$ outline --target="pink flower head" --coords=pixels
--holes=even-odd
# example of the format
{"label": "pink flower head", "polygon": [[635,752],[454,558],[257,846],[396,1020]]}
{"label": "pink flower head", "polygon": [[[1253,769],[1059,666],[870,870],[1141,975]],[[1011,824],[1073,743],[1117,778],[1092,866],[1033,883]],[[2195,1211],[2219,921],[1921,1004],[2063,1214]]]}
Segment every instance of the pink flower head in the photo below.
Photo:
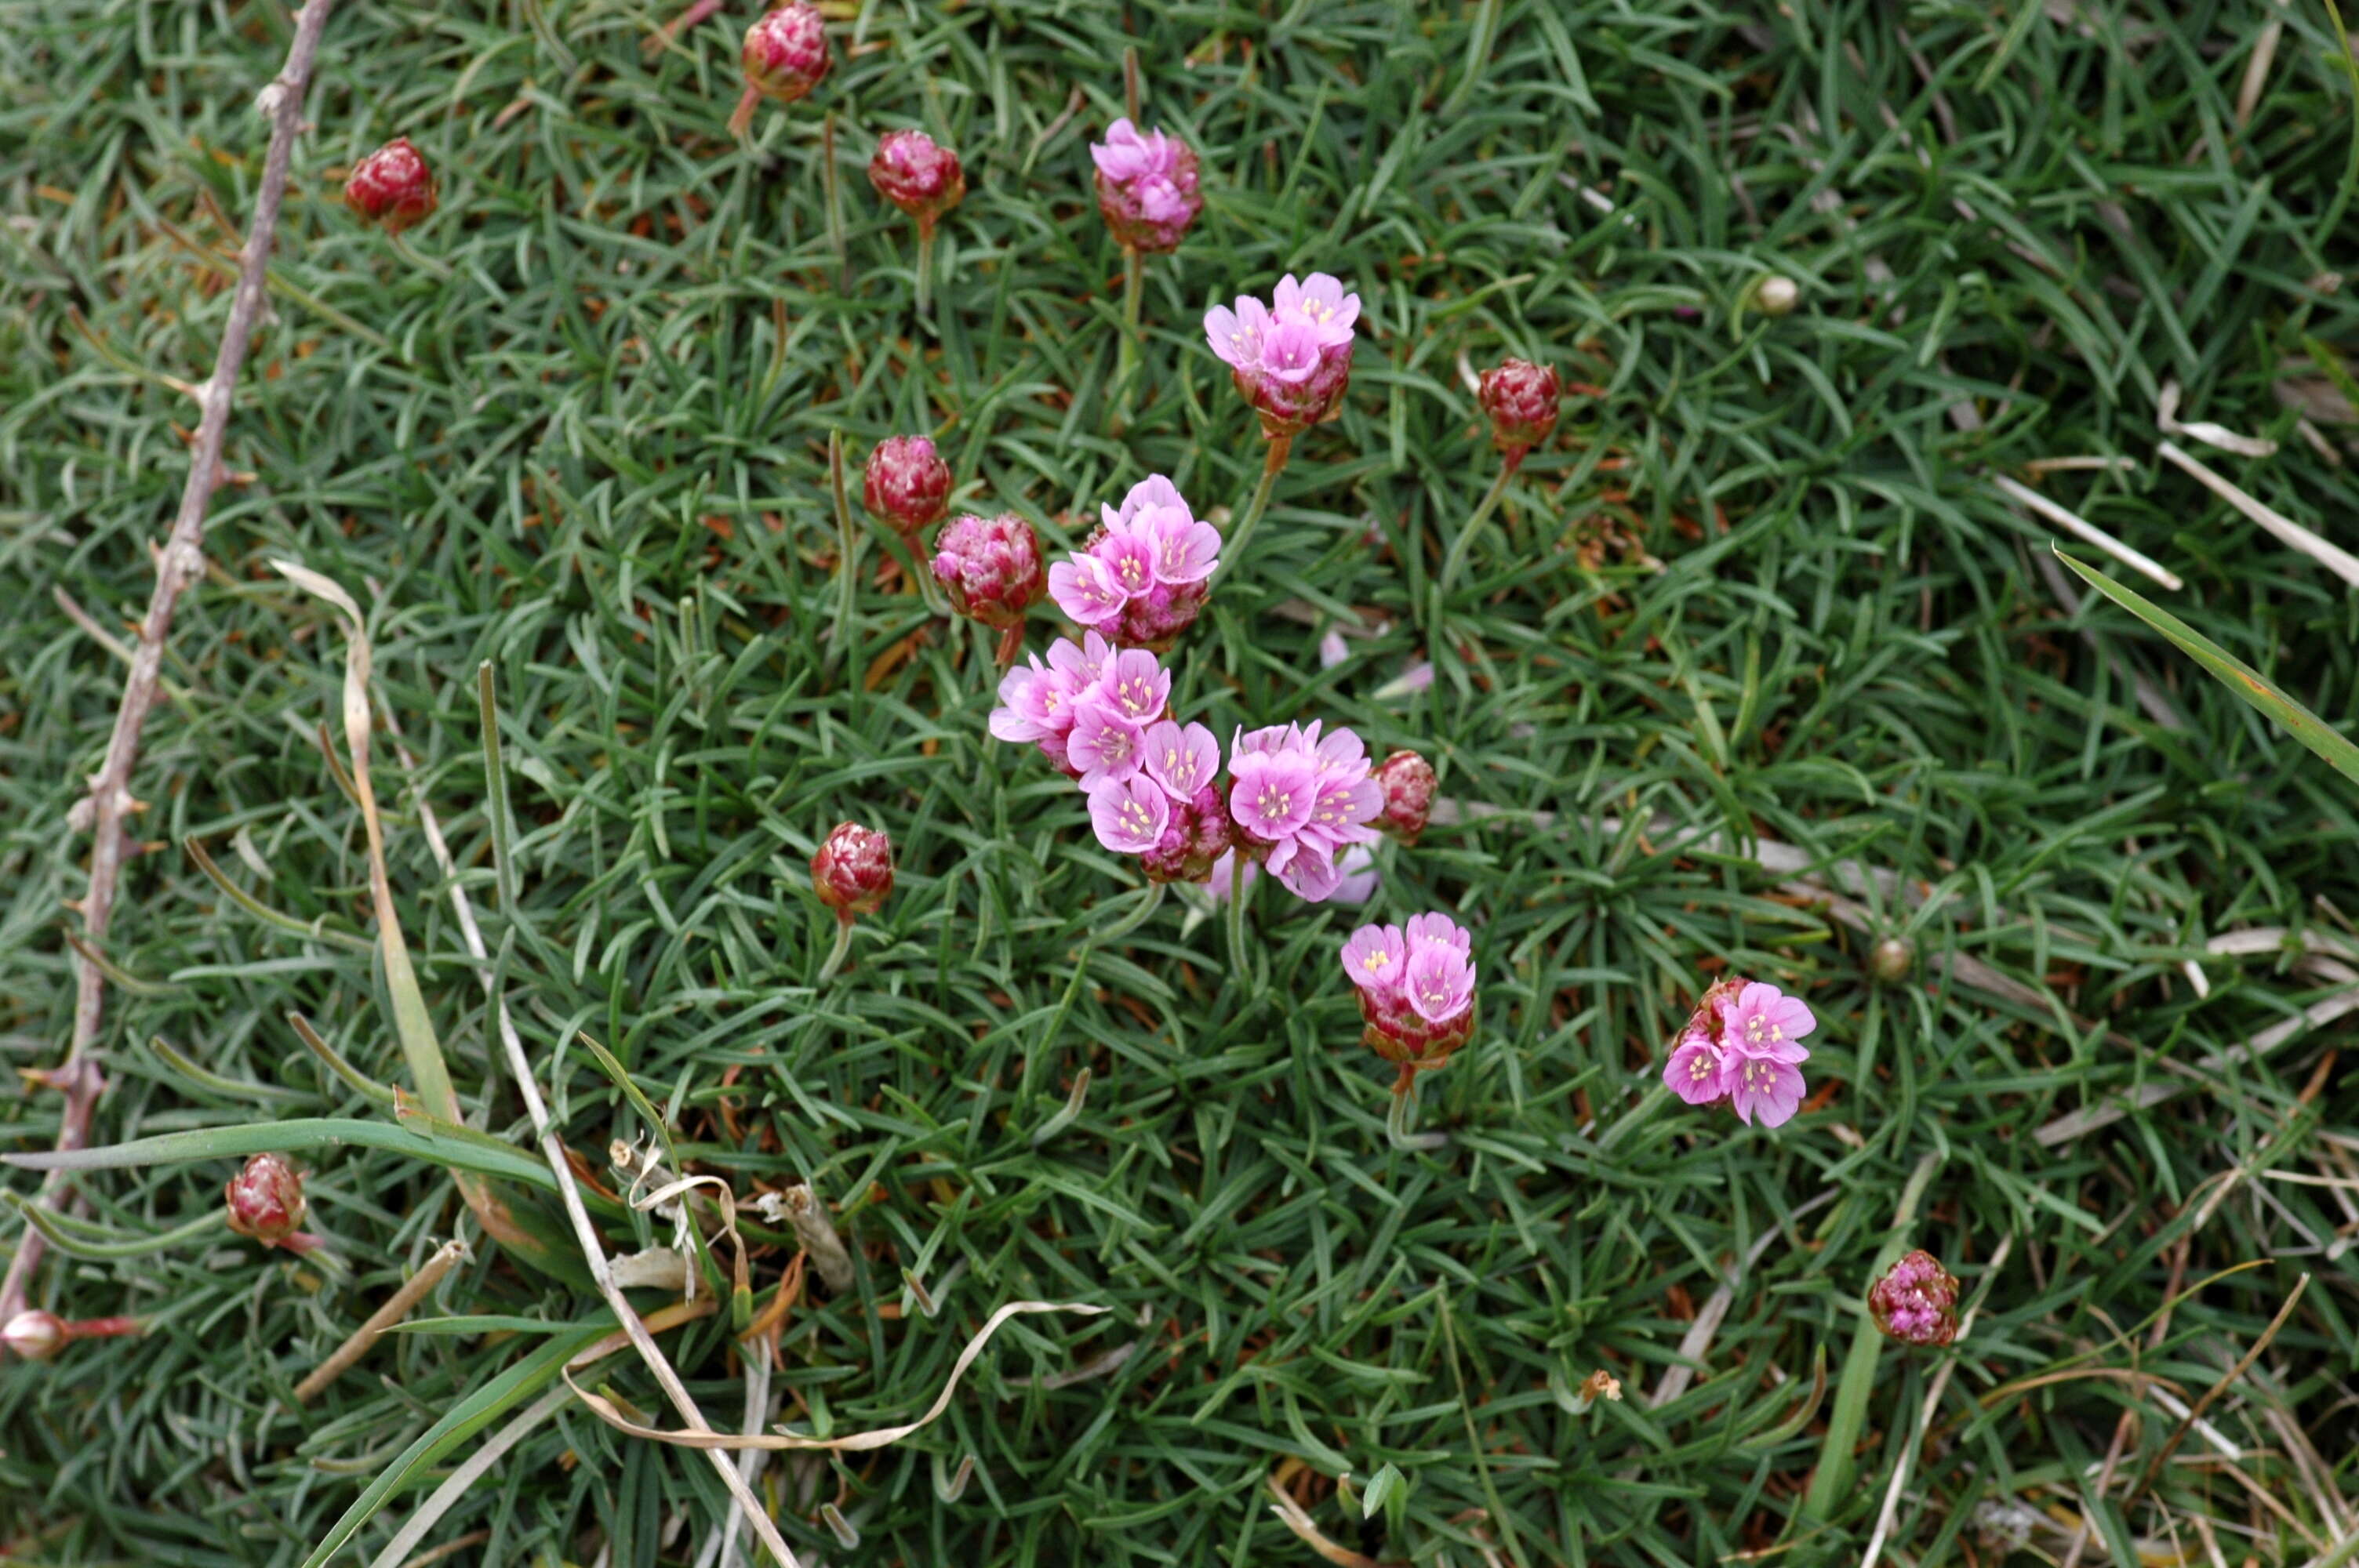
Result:
{"label": "pink flower head", "polygon": [[381,225],[390,233],[397,233],[429,216],[437,208],[437,189],[432,171],[407,136],[398,136],[369,154],[353,168],[344,189],[346,207],[363,221]]}
{"label": "pink flower head", "polygon": [[1869,1313],[1879,1330],[1891,1338],[1919,1346],[1941,1346],[1952,1343],[1959,1326],[1955,1310],[1960,1283],[1930,1254],[1919,1249],[1905,1255],[1871,1287],[1866,1299]]}
{"label": "pink flower head", "polygon": [[1078,771],[1080,781],[1086,789],[1104,779],[1126,780],[1140,771],[1144,727],[1127,718],[1093,689],[1076,699],[1074,722],[1066,739],[1066,754],[1071,767]]}
{"label": "pink flower head", "polygon": [[1471,958],[1471,935],[1443,914],[1414,916],[1407,927],[1372,925],[1359,928],[1343,946],[1344,966],[1358,990],[1364,1028],[1364,1042],[1385,1059],[1402,1065],[1405,1073],[1439,1067],[1471,1037],[1475,1020],[1475,968]]}
{"label": "pink flower head", "polygon": [[863,498],[867,509],[906,535],[912,536],[945,514],[952,476],[929,437],[906,435],[887,438],[871,450],[864,470]]}
{"label": "pink flower head", "polygon": [[[945,527],[937,537],[931,570],[944,586],[955,611],[984,625],[1013,633],[1022,624],[1027,608],[1045,591],[1045,575],[1038,538],[1030,524],[1014,514],[995,517],[962,516]],[[1003,660],[1014,657],[1013,643],[1004,647]]]}
{"label": "pink flower head", "polygon": [[1528,450],[1547,440],[1558,422],[1560,384],[1557,371],[1511,358],[1481,374],[1479,400],[1493,427],[1494,445],[1504,454],[1511,472]]}
{"label": "pink flower head", "polygon": [[1120,616],[1130,598],[1110,567],[1093,555],[1078,555],[1054,564],[1049,569],[1049,589],[1051,599],[1072,621],[1091,629],[1102,628]]}
{"label": "pink flower head", "polygon": [[808,94],[828,73],[832,64],[823,19],[816,6],[804,0],[796,0],[770,10],[749,26],[744,37],[741,59],[746,88],[729,123],[732,135],[744,135],[761,98],[789,105]]}
{"label": "pink flower head", "polygon": [[1147,593],[1157,585],[1154,543],[1136,533],[1115,534],[1109,532],[1096,538],[1089,552],[1091,557],[1104,565],[1127,602]]}
{"label": "pink flower head", "polygon": [[838,824],[811,858],[810,864],[815,894],[848,925],[854,915],[873,913],[882,906],[894,884],[894,870],[889,835],[849,821]]}
{"label": "pink flower head", "polygon": [[1167,705],[1172,678],[1152,653],[1142,650],[1125,650],[1113,655],[1099,678],[1096,689],[1098,698],[1131,722],[1144,729],[1159,719]]}
{"label": "pink flower head", "polygon": [[1723,1064],[1724,1082],[1730,1104],[1740,1119],[1749,1124],[1757,1117],[1763,1125],[1773,1128],[1782,1125],[1795,1114],[1807,1087],[1799,1069],[1788,1061],[1729,1051]]}
{"label": "pink flower head", "polygon": [[1213,784],[1220,770],[1220,751],[1212,731],[1198,722],[1181,726],[1167,719],[1150,725],[1143,739],[1143,767],[1147,775],[1175,801],[1191,801],[1204,789]]}
{"label": "pink flower head", "polygon": [[1101,843],[1110,849],[1127,854],[1142,854],[1155,849],[1162,839],[1172,817],[1171,804],[1162,789],[1150,779],[1136,774],[1126,779],[1103,778],[1086,789],[1092,824]]}
{"label": "pink flower head", "polygon": [[1794,1116],[1807,1089],[1798,1065],[1810,1054],[1798,1041],[1814,1030],[1817,1022],[1806,1004],[1771,986],[1731,975],[1710,985],[1684,1027],[1664,1067],[1664,1082],[1676,1095],[1691,1105],[1726,1104],[1745,1122],[1778,1127]]}
{"label": "pink flower head", "polygon": [[1810,1054],[1797,1042],[1815,1030],[1816,1019],[1805,1003],[1766,983],[1747,982],[1721,1003],[1723,1044],[1735,1052],[1787,1064],[1799,1064]]}
{"label": "pink flower head", "polygon": [[1233,749],[1229,798],[1232,819],[1247,840],[1257,847],[1291,849],[1311,817],[1317,800],[1318,769],[1315,758],[1299,751],[1235,752]]}
{"label": "pink flower head", "polygon": [[253,1154],[225,1188],[230,1230],[274,1247],[299,1232],[306,1212],[303,1176],[291,1162],[279,1153],[266,1152]]}
{"label": "pink flower head", "polygon": [[[1335,881],[1323,898],[1308,898],[1306,902],[1329,902],[1358,907],[1364,904],[1374,896],[1382,881],[1372,853],[1364,846],[1353,846],[1329,865]],[[1255,860],[1232,852],[1222,855],[1212,866],[1205,883],[1215,902],[1233,897],[1239,878],[1248,887],[1261,873]],[[1301,896],[1306,879],[1299,878],[1288,888]],[[1297,856],[1296,865],[1308,864],[1311,857]]]}
{"label": "pink flower head", "polygon": [[930,234],[940,216],[962,200],[966,189],[962,168],[957,155],[918,130],[898,130],[883,136],[867,169],[875,189],[916,221],[921,234]]}
{"label": "pink flower head", "polygon": [[1152,254],[1175,250],[1201,208],[1197,155],[1183,143],[1158,130],[1141,134],[1126,117],[1110,124],[1105,142],[1090,146],[1095,170],[1095,189],[1100,211],[1118,243],[1134,251]]}
{"label": "pink flower head", "polygon": [[1336,415],[1347,384],[1359,300],[1331,276],[1317,273],[1300,283],[1290,275],[1278,283],[1271,308],[1250,297],[1238,297],[1233,308],[1212,307],[1204,317],[1207,340],[1215,354],[1230,366],[1238,391],[1259,415],[1266,438],[1290,437]]}
{"label": "pink flower head", "polygon": [[1012,741],[1035,741],[1052,736],[1060,740],[1072,725],[1071,685],[1062,672],[1043,665],[1038,655],[1031,656],[1028,666],[1011,667],[1002,678],[999,688],[1000,706],[993,709],[989,720],[990,732],[998,739]]}
{"label": "pink flower head", "polygon": [[1218,529],[1194,519],[1188,503],[1167,477],[1154,474],[1126,492],[1120,509],[1100,508],[1108,540],[1135,536],[1147,542],[1154,582],[1167,585],[1190,585],[1210,578],[1217,568],[1222,540]]}

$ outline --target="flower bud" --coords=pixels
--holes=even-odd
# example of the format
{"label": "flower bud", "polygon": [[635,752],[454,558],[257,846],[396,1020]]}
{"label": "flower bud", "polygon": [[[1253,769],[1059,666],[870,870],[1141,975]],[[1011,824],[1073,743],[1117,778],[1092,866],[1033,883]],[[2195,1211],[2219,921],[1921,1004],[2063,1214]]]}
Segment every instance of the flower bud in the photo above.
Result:
{"label": "flower bud", "polygon": [[966,191],[962,168],[955,153],[940,146],[921,131],[901,130],[886,134],[868,167],[869,178],[879,193],[914,219],[922,235],[930,235],[940,215],[958,204]]}
{"label": "flower bud", "polygon": [[1897,984],[1905,981],[1913,971],[1916,961],[1916,952],[1913,943],[1904,937],[1895,935],[1881,938],[1871,947],[1866,965],[1871,979],[1881,984]]}
{"label": "flower bud", "polygon": [[822,17],[816,6],[804,0],[796,0],[769,11],[750,25],[744,37],[741,60],[746,86],[729,124],[733,135],[743,135],[749,126],[760,98],[788,105],[807,95],[828,73],[832,62]]}
{"label": "flower bud", "polygon": [[869,511],[907,536],[912,536],[945,514],[952,476],[929,438],[922,436],[896,436],[880,442],[869,454],[864,475],[863,499]]}
{"label": "flower bud", "polygon": [[302,1174],[286,1157],[271,1152],[252,1155],[225,1188],[231,1230],[270,1246],[281,1245],[300,1229],[306,1209]]}
{"label": "flower bud", "polygon": [[405,135],[378,147],[354,167],[346,183],[344,194],[347,209],[364,222],[380,225],[389,233],[397,233],[424,220],[437,209],[436,179],[420,154]]}
{"label": "flower bud", "polygon": [[1020,516],[1007,514],[991,518],[969,515],[957,518],[937,535],[932,568],[957,612],[1009,634],[1003,641],[1001,664],[1012,660],[1027,607],[1046,592],[1046,574],[1035,529]]}
{"label": "flower bud", "polygon": [[1201,209],[1197,156],[1186,144],[1158,130],[1141,134],[1127,118],[1116,120],[1109,128],[1106,141],[1089,147],[1095,168],[1095,192],[1101,213],[1118,243],[1145,254],[1174,251]]}
{"label": "flower bud", "polygon": [[1893,1340],[1921,1346],[1942,1346],[1953,1342],[1958,1326],[1955,1309],[1960,1283],[1930,1255],[1919,1249],[1905,1255],[1869,1290],[1865,1303],[1877,1328]]}
{"label": "flower bud", "polygon": [[1212,879],[1215,863],[1232,848],[1233,826],[1218,785],[1207,784],[1190,801],[1171,803],[1169,823],[1158,843],[1140,855],[1143,874],[1152,882],[1185,881],[1205,883]]}
{"label": "flower bud", "polygon": [[821,902],[836,911],[839,920],[848,925],[853,916],[876,911],[892,891],[894,874],[889,837],[886,833],[846,821],[835,827],[810,860],[815,892]]}
{"label": "flower bud", "polygon": [[1481,374],[1479,399],[1492,425],[1494,446],[1505,456],[1511,470],[1529,450],[1548,439],[1558,421],[1560,384],[1557,371],[1511,358]]}
{"label": "flower bud", "polygon": [[65,1325],[54,1314],[39,1309],[28,1309],[19,1313],[0,1330],[0,1343],[15,1355],[27,1361],[45,1362],[55,1357],[63,1347],[69,1337]]}
{"label": "flower bud", "polygon": [[1789,314],[1799,305],[1800,288],[1790,277],[1773,274],[1762,278],[1755,287],[1754,307],[1763,314],[1773,317],[1782,317]]}
{"label": "flower bud", "polygon": [[1389,755],[1372,775],[1384,793],[1384,806],[1373,825],[1406,847],[1415,847],[1426,825],[1437,784],[1435,770],[1419,753],[1400,750]]}

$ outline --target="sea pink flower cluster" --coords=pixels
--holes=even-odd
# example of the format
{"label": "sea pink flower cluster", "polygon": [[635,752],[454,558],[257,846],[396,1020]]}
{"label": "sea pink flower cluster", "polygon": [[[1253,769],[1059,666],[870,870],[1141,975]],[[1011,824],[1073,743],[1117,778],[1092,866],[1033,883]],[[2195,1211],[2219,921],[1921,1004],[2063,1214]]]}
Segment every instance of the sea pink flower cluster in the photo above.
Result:
{"label": "sea pink flower cluster", "polygon": [[806,0],[794,0],[767,11],[747,27],[743,41],[740,59],[746,86],[729,124],[732,135],[744,135],[762,98],[789,105],[810,93],[828,73],[833,63],[821,11]]}
{"label": "sea pink flower cluster", "polygon": [[1726,1105],[1748,1125],[1757,1118],[1767,1127],[1779,1127],[1795,1114],[1807,1089],[1798,1065],[1810,1054],[1799,1042],[1816,1028],[1816,1019],[1807,1005],[1773,986],[1733,977],[1712,983],[1682,1031],[1663,1069],[1664,1083],[1683,1100],[1696,1106]]}
{"label": "sea pink flower cluster", "polygon": [[884,135],[867,169],[871,184],[885,197],[914,220],[922,234],[930,234],[942,214],[960,202],[965,193],[965,181],[960,157],[919,130],[897,130]]}
{"label": "sea pink flower cluster", "polygon": [[1953,1341],[1959,1325],[1955,1310],[1960,1283],[1931,1255],[1920,1249],[1908,1252],[1871,1286],[1865,1300],[1871,1317],[1880,1331],[1897,1340],[1921,1346],[1945,1346]]}
{"label": "sea pink flower cluster", "polygon": [[1289,438],[1336,415],[1348,383],[1360,297],[1345,293],[1339,280],[1322,272],[1299,282],[1290,274],[1279,280],[1269,306],[1250,296],[1238,297],[1232,307],[1212,307],[1204,317],[1205,335],[1213,352],[1231,368],[1237,390],[1259,415],[1266,438]]}
{"label": "sea pink flower cluster", "polygon": [[1102,527],[1092,534],[1082,550],[1049,568],[1049,594],[1070,619],[1123,646],[1167,651],[1194,620],[1208,596],[1210,580],[1220,564],[1221,535],[1212,524],[1196,520],[1184,498],[1167,477],[1153,474],[1130,489],[1119,507],[1101,506]]}
{"label": "sea pink flower cluster", "polygon": [[1285,725],[1235,732],[1231,752],[1229,809],[1243,850],[1289,890],[1310,903],[1332,897],[1343,876],[1337,857],[1347,847],[1372,842],[1380,835],[1372,824],[1385,806],[1384,790],[1373,778],[1364,743],[1353,730],[1338,726],[1322,736],[1320,720],[1307,726]]}
{"label": "sea pink flower cluster", "polygon": [[1343,946],[1344,971],[1356,989],[1364,1026],[1364,1042],[1383,1059],[1402,1065],[1404,1080],[1414,1071],[1439,1068],[1467,1041],[1474,1027],[1476,968],[1471,957],[1471,935],[1444,914],[1431,913],[1411,917],[1404,927],[1373,924],[1357,928]]}
{"label": "sea pink flower cluster", "polygon": [[1092,144],[1089,150],[1095,168],[1095,189],[1100,211],[1116,240],[1127,248],[1143,254],[1174,251],[1201,209],[1197,156],[1186,144],[1158,130],[1142,133],[1125,117],[1109,125],[1104,143]]}

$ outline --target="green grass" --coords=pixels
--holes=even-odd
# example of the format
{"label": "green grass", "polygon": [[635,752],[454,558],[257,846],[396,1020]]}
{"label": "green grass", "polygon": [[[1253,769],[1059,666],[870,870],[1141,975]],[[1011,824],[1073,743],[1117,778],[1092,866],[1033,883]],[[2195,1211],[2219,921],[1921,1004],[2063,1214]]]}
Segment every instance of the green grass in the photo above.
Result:
{"label": "green grass", "polygon": [[[2172,611],[2332,725],[2359,700],[2359,612],[2339,584],[2151,459],[2159,386],[2186,388],[2183,416],[2284,440],[2273,460],[2206,458],[2284,513],[2347,542],[2354,486],[2309,447],[2271,392],[2281,361],[2357,347],[2351,90],[2333,22],[2309,0],[1908,6],[1798,0],[1774,29],[1700,0],[869,5],[839,25],[837,72],[743,152],[723,128],[745,7],[652,63],[639,42],[669,12],[604,0],[345,5],[332,18],[207,546],[213,569],[183,603],[136,789],[96,1141],[377,1112],[285,1022],[298,1010],[365,1074],[406,1082],[381,972],[366,952],[263,925],[224,899],[178,845],[297,920],[371,931],[361,819],[313,733],[336,725],[342,642],[331,616],[267,568],[290,557],[344,584],[366,609],[379,696],[422,758],[413,780],[380,740],[395,895],[462,1103],[519,1151],[533,1147],[411,789],[439,812],[569,1143],[646,1130],[586,1049],[612,1051],[741,1196],[807,1178],[840,1206],[859,1286],[796,1309],[782,1345],[783,1418],[838,1433],[915,1419],[998,1305],[1052,1298],[1105,1314],[1003,1328],[945,1413],[906,1443],[842,1461],[773,1463],[781,1527],[807,1561],[983,1568],[1312,1563],[1269,1509],[1278,1475],[1329,1537],[1389,1563],[1677,1564],[1787,1545],[1780,1562],[1857,1562],[1939,1360],[1892,1349],[1836,1390],[1879,1254],[1907,1238],[1936,1250],[1983,1304],[1917,1461],[1886,1559],[1998,1561],[1977,1505],[2093,1516],[2082,1558],[2305,1563],[2350,1535],[2358,1088],[2347,1020],[2263,1060],[2196,1067],[2338,987],[2284,948],[2180,971],[2209,937],[2285,925],[2347,936],[2359,818],[2348,787],[2125,613],[2067,614],[2041,569],[2049,534],[1980,476],[2060,455],[2119,455],[2135,466],[2037,482],[2187,579]],[[1335,953],[1355,914],[1264,890],[1252,974],[1183,903],[1110,947],[1091,941],[1134,882],[1091,838],[1075,792],[1022,749],[991,742],[985,635],[878,576],[870,536],[852,645],[832,651],[828,441],[933,428],[974,508],[1013,509],[1076,543],[1101,500],[1168,471],[1200,509],[1242,505],[1261,442],[1196,327],[1202,308],[1291,271],[1334,270],[1360,290],[1366,334],[1343,418],[1299,441],[1249,555],[1170,660],[1182,716],[1237,724],[1316,716],[1441,769],[1444,794],[1495,808],[1386,852],[1384,918],[1441,908],[1475,931],[1484,1024],[1423,1104],[1455,1136],[1402,1153],[1384,1135],[1387,1071],[1359,1045]],[[9,1068],[55,1063],[71,1027],[71,950],[87,842],[61,828],[107,731],[124,667],[53,602],[58,589],[115,635],[138,613],[194,411],[157,376],[200,379],[265,135],[250,105],[286,50],[276,5],[0,4],[0,1042]],[[403,1452],[556,1342],[492,1331],[390,1336],[326,1395],[292,1408],[290,1388],[453,1231],[477,1242],[422,1312],[601,1321],[593,1300],[483,1241],[445,1173],[387,1145],[306,1152],[315,1224],[348,1278],[216,1236],[130,1258],[44,1262],[35,1298],[69,1315],[152,1314],[147,1336],[0,1368],[0,1549],[29,1563],[299,1563]],[[691,1563],[724,1506],[710,1465],[563,1409],[489,1473],[429,1539],[492,1533],[447,1562]],[[1821,1098],[1778,1134],[1647,1098],[1662,1042],[1722,965],[1807,995]],[[1203,153],[1206,211],[1177,255],[1149,266],[1135,417],[1110,433],[1122,265],[1089,201],[1085,142],[1120,110],[1122,46],[1145,60],[1147,114]],[[1574,401],[1447,593],[1437,577],[1495,469],[1457,362],[1541,357],[1601,392]],[[971,194],[944,226],[934,320],[912,317],[914,238],[862,173],[873,136],[918,124],[964,156]],[[814,988],[832,923],[810,894],[810,850],[857,816],[893,835],[900,883],[838,983]],[[1865,903],[1922,967],[1880,987],[1868,939],[1781,887],[1744,851],[1756,835],[1904,879]],[[337,202],[342,170],[397,132],[440,171],[442,211],[408,238],[414,266]],[[215,1211],[227,1159],[89,1177],[86,1219],[116,1241]],[[519,896],[498,912],[473,678],[498,677]],[[744,1410],[724,1317],[665,1339],[716,1424]],[[2178,1422],[2312,1275],[2293,1314],[2133,1498]],[[823,113],[840,124],[851,283],[840,288],[818,157]],[[2191,1087],[2056,1148],[2038,1127],[2144,1085]],[[1724,1317],[1684,1393],[1656,1403],[1716,1283],[1738,1268]],[[1273,613],[1295,599],[1380,633],[1321,671],[1318,626]],[[58,1099],[0,1104],[0,1143],[47,1148]],[[2247,127],[2235,101],[2265,25],[2283,38]],[[1815,1466],[1856,1466],[1822,1521],[1800,1518]],[[364,1563],[425,1495],[400,1492],[359,1529]],[[1802,282],[1782,319],[1739,309],[1766,273]],[[584,1380],[663,1409],[627,1355]],[[2017,983],[2012,998],[1933,972],[1969,957]],[[1571,1413],[1582,1379],[1613,1370],[1627,1397]],[[756,1306],[793,1244],[763,1227]],[[1397,1515],[1336,1498],[1405,1479]],[[1912,1173],[1928,1173],[1910,1235],[1892,1229]],[[1116,1369],[1041,1383],[1136,1340]],[[1374,695],[1430,657],[1430,690]],[[819,1518],[825,1500],[858,1528],[846,1551]]]}

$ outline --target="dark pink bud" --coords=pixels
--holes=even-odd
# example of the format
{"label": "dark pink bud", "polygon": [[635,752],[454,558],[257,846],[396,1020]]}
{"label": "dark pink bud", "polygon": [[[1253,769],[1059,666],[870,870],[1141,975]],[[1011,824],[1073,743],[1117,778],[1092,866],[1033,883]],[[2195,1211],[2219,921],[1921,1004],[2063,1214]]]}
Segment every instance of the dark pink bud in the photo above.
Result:
{"label": "dark pink bud", "polygon": [[1557,371],[1512,358],[1484,373],[1480,379],[1480,401],[1492,424],[1494,445],[1506,456],[1511,468],[1520,462],[1526,452],[1548,439],[1558,421],[1560,384]]}
{"label": "dark pink bud", "polygon": [[[968,515],[956,519],[937,535],[931,571],[946,589],[955,611],[989,627],[1013,633],[1022,625],[1027,607],[1046,592],[1046,574],[1037,534],[1028,522],[1012,513],[990,518]],[[1011,649],[1001,662],[1013,657]]]}
{"label": "dark pink bud", "polygon": [[916,221],[922,234],[930,234],[939,218],[961,200],[966,189],[962,168],[955,153],[940,146],[921,131],[903,130],[886,134],[869,165],[868,175],[876,190]]}
{"label": "dark pink bud", "polygon": [[762,97],[782,104],[791,104],[810,93],[827,75],[832,63],[821,15],[808,0],[797,0],[771,10],[751,24],[745,34],[741,59],[746,87],[729,124],[733,135],[744,135]]}
{"label": "dark pink bud", "polygon": [[898,436],[886,438],[871,451],[864,468],[863,495],[867,509],[906,535],[913,535],[945,514],[952,476],[929,438],[920,436]]}
{"label": "dark pink bud", "polygon": [[1160,131],[1140,132],[1125,118],[1110,126],[1106,142],[1090,147],[1095,168],[1095,190],[1100,211],[1119,243],[1142,254],[1174,251],[1201,209],[1197,156],[1184,143]]}
{"label": "dark pink bud", "polygon": [[1865,1302],[1877,1328],[1891,1338],[1915,1346],[1933,1347],[1950,1345],[1957,1334],[1956,1304],[1960,1284],[1931,1255],[1920,1249],[1908,1252],[1870,1288]]}
{"label": "dark pink bud", "polygon": [[279,1153],[266,1152],[253,1155],[225,1187],[231,1230],[272,1247],[286,1242],[299,1231],[307,1210],[301,1173]]}
{"label": "dark pink bud", "polygon": [[1208,784],[1190,802],[1173,804],[1169,824],[1161,840],[1140,856],[1143,873],[1153,882],[1187,881],[1203,883],[1210,880],[1214,863],[1232,848],[1234,829],[1224,800],[1217,784]]}
{"label": "dark pink bud", "polygon": [[839,920],[848,924],[853,916],[875,912],[892,891],[894,873],[889,836],[847,821],[835,827],[810,860],[815,892],[822,903],[836,911]]}
{"label": "dark pink bud", "polygon": [[1373,776],[1384,792],[1384,806],[1374,825],[1406,847],[1416,845],[1428,820],[1437,784],[1435,769],[1415,752],[1400,751],[1391,754],[1375,771]]}
{"label": "dark pink bud", "polygon": [[437,184],[424,159],[405,135],[385,145],[361,160],[349,176],[344,192],[347,208],[363,221],[379,225],[396,234],[429,216],[437,209]]}

